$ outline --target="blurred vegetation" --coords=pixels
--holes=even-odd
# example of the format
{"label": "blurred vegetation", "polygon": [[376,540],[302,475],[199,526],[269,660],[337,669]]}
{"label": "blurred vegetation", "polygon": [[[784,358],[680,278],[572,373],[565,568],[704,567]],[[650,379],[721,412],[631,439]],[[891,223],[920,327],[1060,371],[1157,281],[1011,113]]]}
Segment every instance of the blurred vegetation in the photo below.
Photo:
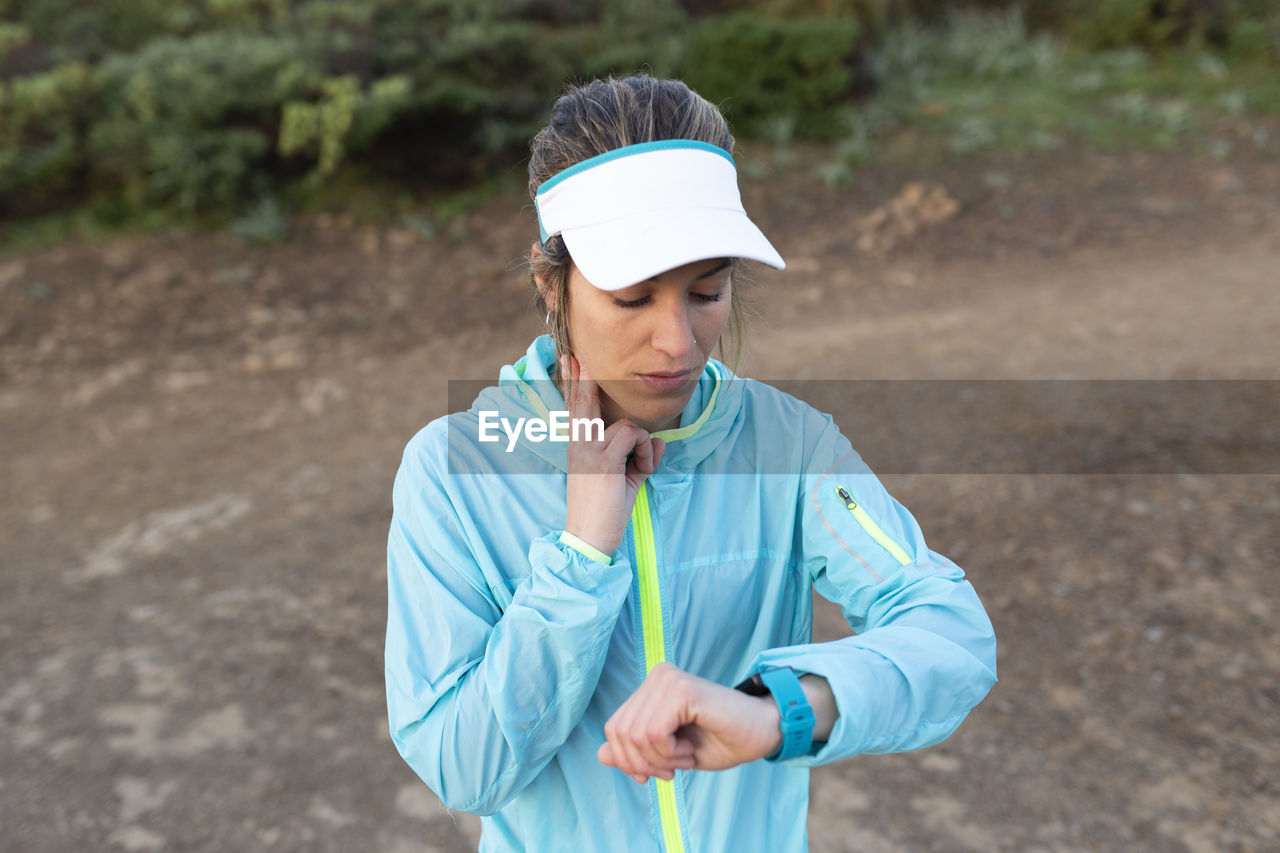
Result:
{"label": "blurred vegetation", "polygon": [[174,0],[0,0],[0,225],[50,215],[103,225],[230,216],[249,239],[280,240],[288,232],[286,210],[308,205],[349,205],[366,194],[431,230],[416,201],[426,191],[457,197],[487,175],[512,173],[565,81],[636,72],[681,77],[726,111],[738,135],[783,144],[802,139],[834,140],[836,154],[823,175],[836,183],[892,149],[959,155],[993,149],[1052,149],[1069,143],[1171,145],[1193,141],[1213,156],[1226,156],[1238,145],[1274,145],[1259,116],[1280,114],[1280,10],[1272,0],[1049,0],[1020,9],[992,0],[973,0],[961,11],[945,0]]}
{"label": "blurred vegetation", "polygon": [[1030,31],[1019,10],[952,13],[943,27],[906,23],[889,29],[875,54],[874,73],[882,85],[876,97],[845,113],[847,126],[833,161],[822,166],[822,177],[835,184],[847,182],[859,166],[894,158],[937,159],[985,153],[1006,156],[1084,146],[1103,150],[1135,145],[1160,150],[1180,149],[1219,159],[1250,150],[1280,155],[1280,138],[1274,118],[1280,115],[1280,77],[1275,60],[1247,59],[1205,51],[1150,52],[1132,45],[1116,49],[1083,49],[1049,33]]}

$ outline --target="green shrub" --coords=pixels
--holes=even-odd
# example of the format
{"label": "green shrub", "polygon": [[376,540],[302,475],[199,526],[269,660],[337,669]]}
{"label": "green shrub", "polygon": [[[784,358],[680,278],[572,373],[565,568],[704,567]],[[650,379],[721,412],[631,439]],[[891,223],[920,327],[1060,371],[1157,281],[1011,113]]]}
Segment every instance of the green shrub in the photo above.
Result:
{"label": "green shrub", "polygon": [[1228,25],[1226,41],[1228,53],[1237,58],[1247,60],[1268,60],[1273,64],[1280,65],[1280,7],[1265,10],[1259,9],[1255,14],[1243,14],[1235,16]]}
{"label": "green shrub", "polygon": [[[956,14],[944,0],[422,0],[0,0],[0,218],[37,213],[80,202],[117,220],[139,210],[243,212],[260,199],[340,199],[344,188],[372,181],[393,185],[404,194],[458,189],[484,175],[511,172],[565,82],[646,70],[658,77],[679,76],[726,111],[739,137],[841,139],[842,163],[828,176],[836,183],[917,112],[942,132],[951,150],[980,150],[1017,134],[1045,147],[1062,138],[1063,125],[1034,97],[1011,101],[1004,94],[1013,81],[1083,101],[1139,91],[1161,61],[1149,54],[1186,44],[1221,48],[1228,62],[1206,59],[1203,88],[1215,98],[1229,84],[1248,95],[1245,112],[1280,99],[1264,68],[1238,79],[1238,63],[1280,60],[1280,13],[1273,0],[1055,0],[1025,5],[1031,25],[1053,23],[1085,45],[1109,49],[1079,62],[1062,58],[1066,44],[1036,31],[1006,0],[973,0],[988,14]],[[1169,93],[1152,89],[1149,101],[1115,99],[1103,110],[1076,110],[1081,122],[1111,115],[1153,133],[1177,136],[1191,118],[1169,107]],[[880,97],[866,101],[868,79],[881,82]],[[945,28],[917,26],[912,17],[946,22]],[[1000,113],[1020,116],[1015,132]]]}
{"label": "green shrub", "polygon": [[30,42],[31,36],[30,29],[21,24],[0,21],[0,61],[4,60],[10,53]]}
{"label": "green shrub", "polygon": [[316,150],[318,176],[328,175],[335,171],[345,153],[369,141],[409,103],[410,81],[401,75],[378,81],[363,93],[355,76],[347,75],[320,81],[321,98],[318,102],[292,101],[285,104],[279,134],[279,152],[285,156],[306,150]]}
{"label": "green shrub", "polygon": [[1189,12],[1188,0],[1168,0],[1162,3],[1155,0],[1085,0],[1075,30],[1088,47],[1100,49],[1118,48],[1133,45],[1149,49],[1160,48],[1173,44],[1182,36]]}
{"label": "green shrub", "polygon": [[1057,16],[1059,23],[1090,49],[1106,49],[1136,46],[1153,52],[1179,46],[1225,50],[1243,56],[1276,58],[1276,49],[1280,42],[1280,13],[1272,0],[1071,0],[1067,3],[1051,4],[1061,9]]}
{"label": "green shrub", "polygon": [[73,190],[75,174],[82,161],[79,128],[94,101],[91,69],[79,62],[61,65],[53,70],[0,83],[0,214],[19,209],[19,199],[25,209],[68,194]]}
{"label": "green shrub", "polygon": [[[879,139],[909,118],[909,108],[884,109],[853,97],[868,77],[882,81],[885,104],[907,105],[948,98],[947,130],[953,149],[980,149],[1002,134],[992,116],[1003,80],[1036,80],[1048,90],[1058,78],[1082,97],[1120,74],[1098,57],[1096,67],[1063,69],[1061,43],[1029,31],[1017,12],[956,16],[942,0],[583,0],[124,0],[0,0],[0,216],[12,217],[85,201],[117,218],[139,208],[240,213],[262,198],[320,198],[325,190],[372,180],[395,185],[402,193],[458,187],[519,162],[565,81],[646,70],[657,76],[679,76],[725,110],[740,138],[841,139],[848,163],[865,161]],[[1274,0],[1057,0],[1032,5],[1037,21],[1054,20],[1090,44],[1118,47],[1109,55],[1147,60],[1144,50],[1196,40],[1225,47],[1234,57],[1277,57],[1280,31]],[[947,38],[901,20],[903,9],[949,20]],[[1176,117],[1141,122],[1164,131]],[[881,25],[896,14],[897,23],[879,36]],[[1054,128],[1029,127],[1048,140]]]}
{"label": "green shrub", "polygon": [[98,0],[88,3],[77,0],[29,0],[8,3],[9,9],[0,8],[0,16],[19,23],[28,28],[34,40],[45,46],[38,66],[40,70],[71,61],[97,62],[114,53],[133,51],[162,36],[191,32],[203,22],[202,3],[161,0]]}
{"label": "green shrub", "polygon": [[[740,136],[831,137],[842,127],[839,108],[850,99],[858,16],[879,8],[880,0],[760,0],[770,14],[711,15],[693,20],[676,0],[599,0],[570,4],[542,0],[254,0],[0,0],[0,112],[0,216],[34,213],[80,198],[118,218],[130,209],[161,208],[179,212],[238,211],[262,197],[297,198],[289,189],[320,190],[348,170],[405,187],[459,185],[520,159],[564,82],[645,70],[658,76],[683,76],[708,98],[724,104]],[[825,19],[793,17],[809,4],[837,16]]]}
{"label": "green shrub", "polygon": [[301,42],[286,37],[214,32],[183,39],[168,37],[155,41],[136,53],[112,56],[97,71],[100,113],[87,135],[92,175],[101,185],[120,186],[135,203],[173,206],[189,212],[204,208],[232,206],[245,197],[264,193],[275,148],[281,103],[307,93],[320,77]]}
{"label": "green shrub", "polygon": [[757,135],[781,122],[790,122],[796,135],[807,138],[832,138],[840,132],[837,109],[852,100],[853,60],[859,28],[853,19],[770,19],[742,13],[704,19],[696,29],[683,72],[684,79],[703,96],[721,106],[739,134]]}

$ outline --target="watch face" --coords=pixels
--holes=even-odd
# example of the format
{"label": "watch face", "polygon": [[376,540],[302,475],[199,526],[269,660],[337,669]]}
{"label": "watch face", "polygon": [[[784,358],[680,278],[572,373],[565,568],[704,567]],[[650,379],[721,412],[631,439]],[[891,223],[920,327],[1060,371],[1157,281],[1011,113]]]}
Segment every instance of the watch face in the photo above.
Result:
{"label": "watch face", "polygon": [[751,676],[739,684],[734,688],[749,695],[758,696],[766,695],[770,692],[763,682],[759,673],[756,673]]}

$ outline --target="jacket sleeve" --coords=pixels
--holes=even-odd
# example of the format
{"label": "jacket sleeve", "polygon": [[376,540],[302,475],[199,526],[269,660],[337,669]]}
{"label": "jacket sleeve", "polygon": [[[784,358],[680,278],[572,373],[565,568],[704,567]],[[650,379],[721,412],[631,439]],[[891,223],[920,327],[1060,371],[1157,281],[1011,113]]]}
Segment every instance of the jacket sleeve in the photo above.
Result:
{"label": "jacket sleeve", "polygon": [[899,752],[930,746],[947,738],[996,682],[996,646],[993,628],[975,592],[955,563],[928,548],[915,518],[888,493],[826,415],[827,423],[800,481],[797,510],[798,556],[822,596],[838,604],[855,635],[835,641],[771,649],[757,656],[751,672],[779,665],[824,676],[833,690],[839,714],[828,741],[803,756],[784,763],[807,767],[863,753]]}
{"label": "jacket sleeve", "polygon": [[385,673],[391,737],[401,755],[448,807],[482,815],[495,813],[521,791],[546,765],[579,722],[595,690],[615,622],[631,583],[631,567],[622,559],[606,566],[559,542],[557,530],[534,540],[527,551],[529,573],[503,608],[494,597],[464,534],[464,517],[448,494],[442,458],[432,465],[430,443],[414,439],[407,447],[393,487],[393,512],[388,541],[388,619],[385,652]]}

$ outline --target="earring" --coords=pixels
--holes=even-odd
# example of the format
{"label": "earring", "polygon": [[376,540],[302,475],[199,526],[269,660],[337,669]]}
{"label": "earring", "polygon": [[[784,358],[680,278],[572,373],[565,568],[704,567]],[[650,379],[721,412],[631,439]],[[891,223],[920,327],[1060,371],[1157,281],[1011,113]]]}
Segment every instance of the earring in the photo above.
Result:
{"label": "earring", "polygon": [[550,321],[551,313],[552,312],[548,311],[544,320],[544,324],[550,328]]}

